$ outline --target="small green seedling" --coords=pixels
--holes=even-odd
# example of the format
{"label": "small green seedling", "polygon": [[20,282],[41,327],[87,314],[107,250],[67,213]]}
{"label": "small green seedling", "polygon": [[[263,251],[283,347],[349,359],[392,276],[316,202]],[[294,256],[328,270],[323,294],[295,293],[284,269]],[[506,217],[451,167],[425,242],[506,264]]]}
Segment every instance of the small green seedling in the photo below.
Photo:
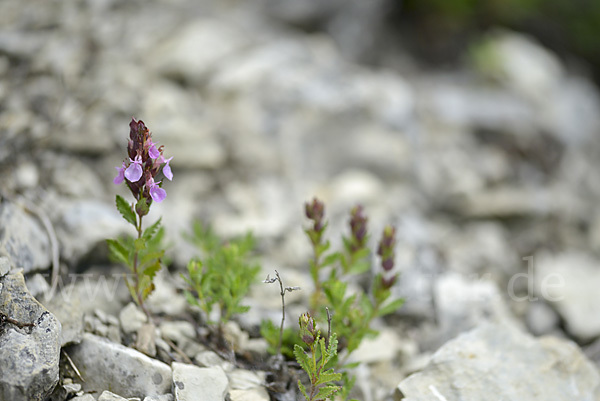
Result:
{"label": "small green seedling", "polygon": [[[206,321],[210,325],[217,325],[220,331],[224,323],[230,320],[233,315],[244,313],[249,310],[249,306],[242,305],[242,302],[261,267],[252,262],[251,254],[255,243],[253,236],[249,234],[243,237],[224,242],[209,228],[204,226],[200,222],[196,222],[193,227],[193,235],[186,237],[202,251],[201,258],[191,260],[187,266],[188,274],[183,277],[190,288],[184,293],[189,303],[198,307],[204,312]],[[213,320],[213,310],[218,314],[217,319]]]}

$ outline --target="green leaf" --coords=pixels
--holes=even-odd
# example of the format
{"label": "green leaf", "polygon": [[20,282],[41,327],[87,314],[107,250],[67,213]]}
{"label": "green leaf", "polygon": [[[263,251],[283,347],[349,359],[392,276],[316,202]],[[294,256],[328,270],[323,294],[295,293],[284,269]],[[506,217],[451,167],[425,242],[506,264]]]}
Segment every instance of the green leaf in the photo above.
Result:
{"label": "green leaf", "polygon": [[160,227],[162,218],[159,218],[156,222],[144,230],[142,236],[144,238],[149,241],[157,232]]}
{"label": "green leaf", "polygon": [[400,298],[399,298],[385,305],[378,310],[377,315],[378,316],[383,316],[394,312],[398,310],[404,303],[404,299]]}
{"label": "green leaf", "polygon": [[346,364],[340,368],[347,369],[351,369],[355,368],[359,366],[361,362],[359,360],[358,362],[354,362]]}
{"label": "green leaf", "polygon": [[155,286],[154,283],[149,283],[151,284],[147,286],[143,289],[142,294],[142,299],[144,299],[144,300],[155,290]]}
{"label": "green leaf", "polygon": [[342,376],[340,373],[334,373],[333,370],[328,370],[330,371],[323,372],[319,375],[318,379],[315,384],[315,385],[319,385],[332,382],[335,381],[341,380]]}
{"label": "green leaf", "polygon": [[311,365],[310,357],[304,350],[300,345],[296,344],[295,343],[293,352],[297,362],[301,367],[309,376],[310,378],[314,373],[310,367]]}
{"label": "green leaf", "polygon": [[126,221],[127,221],[137,228],[137,221],[135,213],[132,209],[130,204],[122,197],[120,195],[116,195],[116,206],[118,210]]}
{"label": "green leaf", "polygon": [[341,258],[341,254],[337,252],[331,254],[326,256],[321,264],[321,268],[322,267],[328,266],[334,264],[337,260]]}
{"label": "green leaf", "polygon": [[142,237],[134,240],[134,244],[135,248],[136,251],[140,251],[146,249],[146,242],[144,238]]}
{"label": "green leaf", "polygon": [[320,388],[315,398],[313,399],[318,400],[324,400],[328,398],[332,398],[334,394],[338,392],[341,388],[340,386],[339,386],[332,385]]}
{"label": "green leaf", "polygon": [[161,268],[162,267],[160,261],[161,260],[155,260],[155,262],[151,264],[143,270],[143,275],[149,277],[151,281],[152,280],[153,280],[157,273]]}
{"label": "green leaf", "polygon": [[349,272],[353,274],[359,274],[364,273],[368,271],[370,267],[370,263],[368,261],[364,260],[358,260],[349,268]]}
{"label": "green leaf", "polygon": [[129,266],[129,253],[122,242],[112,239],[106,239],[109,248],[110,256],[116,261],[121,262]]}
{"label": "green leaf", "polygon": [[154,260],[158,260],[162,258],[164,254],[164,251],[156,251],[154,252],[148,252],[141,256],[139,264],[142,268],[145,268],[147,264],[148,264]]}
{"label": "green leaf", "polygon": [[309,400],[309,397],[304,386],[302,384],[300,380],[298,380],[298,387],[303,395],[307,401]]}
{"label": "green leaf", "polygon": [[134,287],[129,281],[127,278],[127,276],[125,276],[125,282],[128,289],[132,298],[136,304],[138,304],[139,307],[138,297],[137,299],[137,294]]}

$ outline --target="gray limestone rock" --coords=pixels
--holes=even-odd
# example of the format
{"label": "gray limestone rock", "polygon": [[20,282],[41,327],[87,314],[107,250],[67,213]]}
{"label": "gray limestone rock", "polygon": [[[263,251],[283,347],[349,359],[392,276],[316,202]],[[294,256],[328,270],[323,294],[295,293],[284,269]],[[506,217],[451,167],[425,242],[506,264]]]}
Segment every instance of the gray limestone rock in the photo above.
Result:
{"label": "gray limestone rock", "polygon": [[50,252],[50,245],[48,237],[41,224],[21,207],[14,203],[5,200],[0,203],[0,256],[5,256],[9,257],[13,265],[20,268],[23,268],[25,273],[36,271],[43,270],[50,266],[51,261]]}
{"label": "gray limestone rock", "polygon": [[108,388],[125,397],[135,397],[165,394],[171,390],[172,373],[169,366],[159,361],[150,358],[140,352],[89,333],[85,333],[81,343],[70,347],[68,352],[84,379],[83,387],[84,391],[101,391]]}
{"label": "gray limestone rock", "polygon": [[[13,400],[42,401],[50,394],[58,382],[59,370],[60,347],[59,338],[61,330],[61,325],[59,321],[28,293],[22,273],[17,271],[0,278],[0,283],[3,287],[0,296],[0,400]],[[20,328],[10,322],[2,321],[5,316],[20,323],[33,324],[35,326]]]}
{"label": "gray limestone rock", "polygon": [[104,391],[100,396],[97,401],[126,401],[128,400],[124,398],[109,391]]}
{"label": "gray limestone rock", "polygon": [[[220,401],[224,400],[228,389],[228,379],[224,371],[218,366],[207,368],[201,368],[196,366],[174,362],[172,365],[173,371],[173,392],[177,401],[185,401],[197,399],[201,399],[207,401]],[[198,394],[202,394],[202,398],[198,398]]]}
{"label": "gray limestone rock", "polygon": [[6,275],[11,269],[10,261],[8,257],[4,256],[0,256],[0,277],[2,277]]}
{"label": "gray limestone rock", "polygon": [[508,401],[535,401],[539,400],[568,401],[574,400],[587,401],[596,401],[600,399],[600,373],[574,343],[553,337],[544,337],[537,339],[510,325],[485,323],[477,328],[460,336],[441,347],[433,356],[428,366],[421,372],[411,375],[400,383],[398,388],[406,401],[427,401],[436,400],[443,401],[486,401],[493,398]]}
{"label": "gray limestone rock", "polygon": [[119,314],[119,319],[123,332],[127,333],[127,334],[131,333],[136,332],[147,322],[147,317],[135,304],[131,302],[124,308],[123,308]]}
{"label": "gray limestone rock", "polygon": [[62,325],[62,329],[60,338],[61,346],[73,343],[78,343],[81,339],[83,331],[83,314],[81,306],[81,300],[78,296],[66,297],[56,295],[49,299],[42,301],[49,311],[53,313],[58,318]]}

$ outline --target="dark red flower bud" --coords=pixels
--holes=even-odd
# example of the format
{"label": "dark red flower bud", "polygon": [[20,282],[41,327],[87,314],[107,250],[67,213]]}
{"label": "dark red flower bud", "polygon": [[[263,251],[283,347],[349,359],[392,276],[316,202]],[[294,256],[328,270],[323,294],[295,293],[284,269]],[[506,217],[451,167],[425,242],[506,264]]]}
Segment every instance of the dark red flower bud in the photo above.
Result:
{"label": "dark red flower bud", "polygon": [[352,236],[351,241],[351,251],[354,252],[361,248],[365,247],[366,243],[367,225],[368,218],[363,214],[363,209],[361,205],[356,205],[351,211],[351,215],[350,224]]}
{"label": "dark red flower bud", "polygon": [[384,278],[383,276],[381,279],[381,287],[384,289],[388,289],[392,287],[396,281],[397,277],[397,275],[392,275],[392,276]]}

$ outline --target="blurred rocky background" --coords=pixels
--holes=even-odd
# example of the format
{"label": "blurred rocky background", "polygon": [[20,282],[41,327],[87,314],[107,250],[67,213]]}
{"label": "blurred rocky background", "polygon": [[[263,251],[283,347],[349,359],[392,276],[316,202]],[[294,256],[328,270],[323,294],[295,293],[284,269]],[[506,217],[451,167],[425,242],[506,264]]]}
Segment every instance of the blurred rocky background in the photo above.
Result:
{"label": "blurred rocky background", "polygon": [[[387,221],[398,227],[397,263],[401,276],[393,291],[407,300],[400,313],[380,323],[383,332],[355,357],[366,362],[356,383],[360,399],[455,400],[484,400],[492,392],[511,400],[600,399],[600,211],[600,93],[594,81],[600,74],[600,2],[523,0],[480,2],[472,0],[392,0],[112,1],[3,0],[0,4],[0,250],[2,259],[0,298],[11,288],[22,288],[17,268],[22,268],[29,292],[41,299],[54,272],[60,275],[63,289],[77,273],[70,296],[43,303],[61,322],[51,321],[61,345],[82,342],[72,353],[84,367],[88,356],[110,353],[124,335],[138,330],[122,284],[111,297],[90,297],[89,285],[100,277],[117,277],[124,269],[109,262],[104,240],[129,231],[114,207],[114,194],[129,195],[111,182],[124,156],[130,118],[143,119],[172,160],[174,180],[165,184],[168,199],[152,208],[151,219],[163,216],[170,246],[171,275],[162,277],[150,306],[154,313],[176,316],[186,307],[178,277],[194,250],[180,236],[196,218],[210,223],[225,238],[252,230],[259,240],[264,276],[277,268],[288,284],[308,288],[291,302],[291,313],[303,312],[310,287],[307,265],[310,249],[303,232],[303,203],[315,195],[325,201],[332,239],[346,229],[349,209],[358,202],[366,208],[373,244]],[[278,319],[278,291],[258,283],[248,303],[254,308],[237,323],[249,332],[265,317]],[[160,327],[178,345],[190,343],[188,325]],[[258,386],[245,386],[225,367],[231,400]],[[18,384],[2,372],[3,388],[48,389],[57,381]],[[160,378],[183,375],[187,370],[144,360]],[[89,396],[95,399],[103,390],[130,391],[101,376]],[[0,336],[0,355],[18,351],[20,340],[6,339]],[[521,380],[539,383],[529,394],[517,391]],[[61,378],[61,384],[65,400],[77,393]],[[38,360],[50,364],[59,358],[46,352]],[[202,360],[200,349],[189,346],[189,357]],[[497,353],[507,356],[501,366],[494,363]],[[269,399],[259,390],[255,399]]]}

